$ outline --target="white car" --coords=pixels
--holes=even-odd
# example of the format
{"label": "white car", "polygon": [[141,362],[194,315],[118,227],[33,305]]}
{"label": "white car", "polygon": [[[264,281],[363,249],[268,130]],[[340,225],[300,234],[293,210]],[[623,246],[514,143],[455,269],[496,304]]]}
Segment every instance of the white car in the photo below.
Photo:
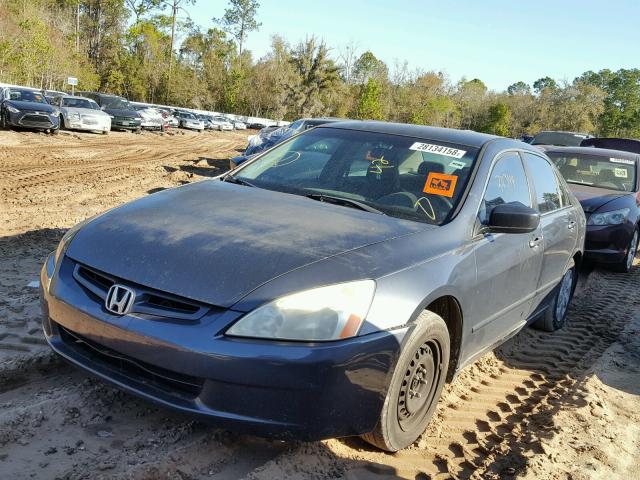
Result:
{"label": "white car", "polygon": [[176,111],[175,115],[178,119],[179,123],[179,127],[192,130],[203,131],[205,127],[203,122],[199,119],[193,113],[185,111]]}
{"label": "white car", "polygon": [[245,130],[247,129],[247,125],[243,122],[231,119],[229,119],[233,126],[236,130]]}
{"label": "white car", "polygon": [[141,127],[145,129],[156,130],[164,131],[164,126],[165,122],[164,118],[159,110],[155,108],[142,105],[134,105],[134,107],[141,117],[142,118]]}
{"label": "white car", "polygon": [[214,124],[214,128],[218,127],[216,128],[219,130],[230,131],[234,130],[234,127],[232,123],[224,117],[219,116],[212,118],[212,123]]}
{"label": "white car", "polygon": [[88,98],[78,96],[64,95],[53,97],[52,103],[59,108],[62,128],[69,129],[101,132],[106,135],[111,129],[111,116],[105,112],[101,110],[96,102]]}

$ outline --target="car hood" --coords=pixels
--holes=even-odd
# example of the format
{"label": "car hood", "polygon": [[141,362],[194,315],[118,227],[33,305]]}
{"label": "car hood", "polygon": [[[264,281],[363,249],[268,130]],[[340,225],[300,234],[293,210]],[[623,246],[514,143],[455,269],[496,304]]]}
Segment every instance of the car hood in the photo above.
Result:
{"label": "car hood", "polygon": [[129,117],[140,118],[140,116],[138,112],[134,110],[123,109],[119,109],[105,108],[103,111],[110,115],[115,116]]}
{"label": "car hood", "polygon": [[12,100],[5,103],[12,106],[18,109],[24,111],[34,111],[45,112],[51,114],[56,112],[56,108],[49,104],[46,104],[34,102]]}
{"label": "car hood", "polygon": [[248,293],[266,282],[290,271],[344,252],[427,229],[428,225],[324,203],[298,196],[210,180],[157,193],[110,211],[87,224],[75,236],[67,252],[70,258],[104,272],[137,284],[221,307],[230,307]]}
{"label": "car hood", "polygon": [[83,115],[93,115],[93,116],[109,118],[109,114],[103,111],[88,108],[72,107],[61,107],[61,110],[68,113],[77,113]]}
{"label": "car hood", "polygon": [[606,204],[610,202],[626,195],[633,195],[633,193],[627,192],[623,192],[612,190],[582,185],[570,184],[570,188],[576,197],[580,202],[585,212],[589,213],[594,212]]}

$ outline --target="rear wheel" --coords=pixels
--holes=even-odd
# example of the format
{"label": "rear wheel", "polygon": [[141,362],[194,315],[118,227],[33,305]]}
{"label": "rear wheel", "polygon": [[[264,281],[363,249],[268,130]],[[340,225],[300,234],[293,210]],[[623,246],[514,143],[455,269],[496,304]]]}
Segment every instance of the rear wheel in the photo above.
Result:
{"label": "rear wheel", "polygon": [[550,304],[542,317],[533,324],[538,329],[550,332],[555,331],[561,328],[565,325],[568,308],[573,295],[577,278],[577,273],[573,260],[570,266],[565,273],[556,289],[555,294]]}
{"label": "rear wheel", "polygon": [[63,115],[60,115],[59,120],[59,128],[62,129],[66,129],[66,128]]}
{"label": "rear wheel", "polygon": [[624,273],[628,273],[631,269],[638,249],[639,237],[638,228],[634,232],[627,248],[627,253],[623,261],[616,266],[616,270]]}
{"label": "rear wheel", "polygon": [[399,356],[377,425],[372,432],[362,435],[363,439],[381,449],[393,452],[404,448],[415,442],[424,431],[429,422],[437,404],[446,378],[450,352],[450,345],[448,329],[442,318],[430,311],[424,311],[416,321],[416,325],[408,341],[403,348]]}

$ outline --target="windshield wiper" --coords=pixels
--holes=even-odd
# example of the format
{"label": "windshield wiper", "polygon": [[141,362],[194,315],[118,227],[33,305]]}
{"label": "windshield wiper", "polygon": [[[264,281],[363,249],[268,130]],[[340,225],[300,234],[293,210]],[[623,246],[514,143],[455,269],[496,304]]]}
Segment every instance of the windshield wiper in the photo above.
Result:
{"label": "windshield wiper", "polygon": [[314,194],[305,195],[306,197],[317,201],[335,204],[357,209],[369,212],[378,214],[385,215],[385,213],[371,206],[359,201],[346,198],[342,197],[338,197],[322,194]]}
{"label": "windshield wiper", "polygon": [[247,181],[237,177],[230,175],[226,175],[228,176],[223,177],[222,181],[240,185],[251,187],[255,187],[255,185]]}

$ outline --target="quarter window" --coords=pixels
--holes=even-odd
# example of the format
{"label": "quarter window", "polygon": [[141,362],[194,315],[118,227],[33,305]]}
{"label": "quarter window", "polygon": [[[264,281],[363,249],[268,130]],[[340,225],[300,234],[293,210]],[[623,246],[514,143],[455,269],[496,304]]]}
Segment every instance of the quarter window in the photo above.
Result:
{"label": "quarter window", "polygon": [[538,211],[542,214],[554,211],[562,207],[561,194],[560,186],[553,167],[543,158],[535,155],[524,153],[527,165],[536,194],[536,200]]}
{"label": "quarter window", "polygon": [[509,153],[499,159],[494,166],[489,179],[485,193],[479,212],[479,219],[482,224],[488,224],[490,218],[491,212],[495,206],[502,204],[515,203],[520,203],[531,208],[531,200],[527,178],[519,155],[515,153]]}

